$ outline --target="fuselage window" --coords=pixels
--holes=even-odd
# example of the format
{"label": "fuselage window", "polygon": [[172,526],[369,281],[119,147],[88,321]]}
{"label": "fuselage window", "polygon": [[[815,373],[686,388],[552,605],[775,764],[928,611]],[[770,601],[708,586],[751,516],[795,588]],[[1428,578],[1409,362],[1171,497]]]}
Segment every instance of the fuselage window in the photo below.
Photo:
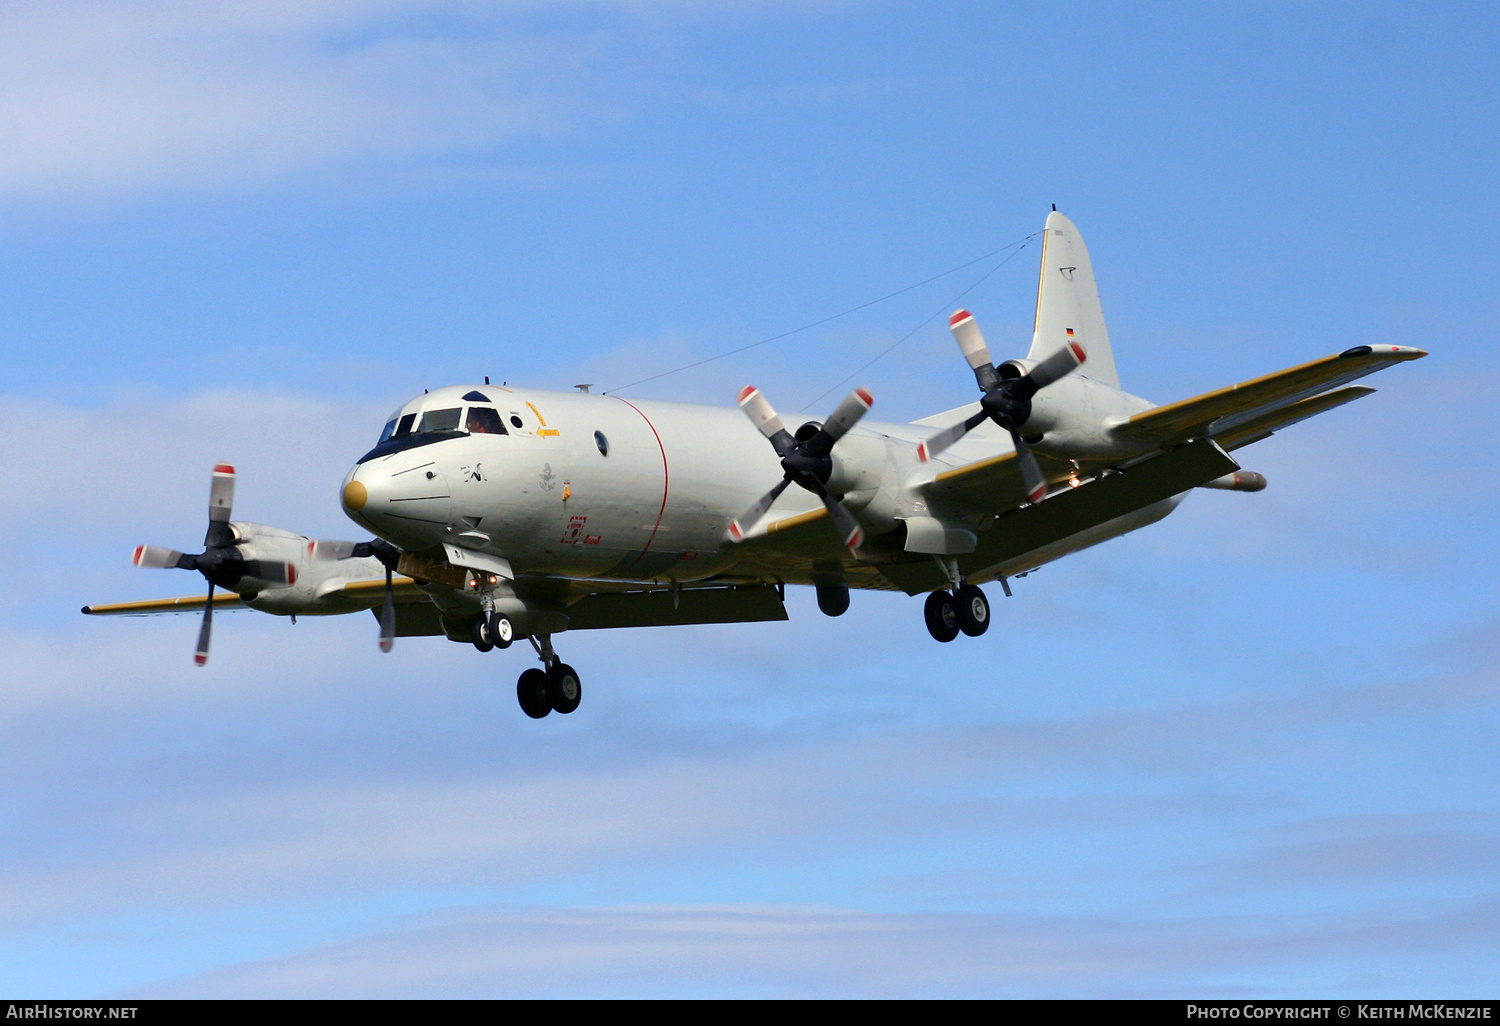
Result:
{"label": "fuselage window", "polygon": [[469,407],[466,424],[467,430],[471,433],[490,433],[504,435],[508,433],[496,409],[481,407]]}
{"label": "fuselage window", "polygon": [[609,452],[609,444],[605,435],[601,432],[596,430],[594,433],[594,440],[601,455],[607,457]]}
{"label": "fuselage window", "polygon": [[397,426],[398,420],[394,418],[384,426],[377,445],[390,439]]}
{"label": "fuselage window", "polygon": [[425,434],[458,430],[462,411],[460,407],[451,409],[428,410],[423,415],[417,431],[418,434]]}
{"label": "fuselage window", "polygon": [[523,427],[523,423],[521,419],[518,415],[512,414],[510,418],[510,421],[513,427],[519,429]]}
{"label": "fuselage window", "polygon": [[413,425],[417,417],[417,413],[410,413],[401,417],[399,422],[392,436],[394,438],[401,438],[411,434]]}

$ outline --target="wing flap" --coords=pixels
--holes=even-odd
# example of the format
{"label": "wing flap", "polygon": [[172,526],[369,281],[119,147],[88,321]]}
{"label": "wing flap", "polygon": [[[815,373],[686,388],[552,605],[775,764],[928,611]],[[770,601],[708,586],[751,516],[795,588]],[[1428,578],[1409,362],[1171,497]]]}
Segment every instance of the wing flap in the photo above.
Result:
{"label": "wing flap", "polygon": [[1384,345],[1376,347],[1363,346],[1192,398],[1139,413],[1111,430],[1116,437],[1144,448],[1178,444],[1199,436],[1218,436],[1255,419],[1386,367],[1423,357],[1427,352],[1413,347]]}
{"label": "wing flap", "polygon": [[1263,439],[1278,430],[1371,394],[1377,390],[1364,386],[1351,386],[1281,407],[1214,435],[1214,439],[1226,450],[1233,450]]}

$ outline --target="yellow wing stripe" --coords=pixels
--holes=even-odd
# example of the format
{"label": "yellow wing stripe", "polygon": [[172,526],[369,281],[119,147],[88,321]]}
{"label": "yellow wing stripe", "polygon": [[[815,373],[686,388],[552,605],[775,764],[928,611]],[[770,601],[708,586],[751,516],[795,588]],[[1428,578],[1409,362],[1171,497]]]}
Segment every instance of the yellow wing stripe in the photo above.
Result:
{"label": "yellow wing stripe", "polygon": [[979,471],[988,469],[1016,459],[1016,454],[1013,452],[978,461],[956,468],[941,472],[934,477],[934,482],[941,482],[965,476]]}
{"label": "yellow wing stripe", "polygon": [[1251,413],[1257,409],[1290,403],[1397,363],[1421,358],[1427,355],[1425,351],[1411,347],[1381,346],[1369,353],[1353,356],[1333,355],[1137,414],[1115,431],[1124,437],[1145,442],[1167,443],[1175,440],[1180,433],[1205,427],[1225,416]]}
{"label": "yellow wing stripe", "polygon": [[828,516],[828,512],[826,507],[819,508],[774,522],[767,526],[766,533],[775,533],[789,530]]}
{"label": "yellow wing stripe", "polygon": [[[206,594],[184,597],[84,606],[82,612],[89,615],[121,615],[172,612],[188,612],[202,609],[206,604]],[[213,598],[215,608],[235,608],[244,606],[241,596],[228,592],[217,592]]]}

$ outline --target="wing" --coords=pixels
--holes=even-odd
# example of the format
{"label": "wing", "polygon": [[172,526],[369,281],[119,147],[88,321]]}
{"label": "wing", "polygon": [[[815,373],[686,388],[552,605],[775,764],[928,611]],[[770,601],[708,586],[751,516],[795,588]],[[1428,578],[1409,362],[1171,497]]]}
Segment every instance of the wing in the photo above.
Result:
{"label": "wing", "polygon": [[[939,471],[926,481],[916,480],[911,485],[931,500],[970,508],[997,512],[1019,506],[1028,501],[1027,490],[1015,452],[969,463],[955,468]],[[1092,468],[1049,457],[1033,449],[1034,455],[1050,487],[1068,481],[1081,468],[1086,471]]]}
{"label": "wing", "polygon": [[[990,528],[979,532],[976,551],[957,557],[959,568],[971,582],[977,583],[1029,569],[1065,553],[1069,548],[1048,552],[1049,545],[1075,547],[1076,536],[1091,537],[1089,545],[1163,517],[1170,507],[1158,506],[1162,501],[1238,469],[1238,465],[1214,440],[1194,441],[1067,488],[1041,503],[1009,510],[996,518]],[[911,595],[945,586],[946,576],[931,558],[904,563],[882,564],[879,569],[891,582]]]}
{"label": "wing", "polygon": [[[1112,428],[1113,436],[1146,449],[1175,445],[1197,437],[1219,437],[1342,384],[1393,365],[1423,357],[1427,352],[1413,347],[1386,345],[1374,347],[1362,345],[1338,354],[1175,403],[1138,413]],[[1304,414],[1309,416],[1342,403],[1334,403]]]}
{"label": "wing", "polygon": [[[297,615],[339,614],[377,607],[383,599],[384,578],[348,582],[322,599],[332,599],[333,603],[326,601]],[[81,611],[88,615],[142,615],[201,612],[208,600],[205,594],[191,596],[83,606]],[[413,578],[393,577],[393,592],[396,603],[430,602],[429,596],[420,590]],[[218,591],[213,598],[214,610],[246,608],[246,603],[237,593]]]}
{"label": "wing", "polygon": [[[81,612],[87,615],[149,615],[153,614],[201,612],[207,601],[205,593],[191,596],[83,606]],[[215,610],[242,608],[246,605],[238,594],[229,592],[216,592],[213,600]]]}

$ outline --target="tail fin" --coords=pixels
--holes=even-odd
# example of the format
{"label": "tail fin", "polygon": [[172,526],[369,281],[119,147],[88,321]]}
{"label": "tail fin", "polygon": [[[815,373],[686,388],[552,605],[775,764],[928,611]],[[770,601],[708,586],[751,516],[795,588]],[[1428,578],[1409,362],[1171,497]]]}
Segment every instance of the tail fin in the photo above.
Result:
{"label": "tail fin", "polygon": [[1085,245],[1074,224],[1065,216],[1054,209],[1047,218],[1039,281],[1033,340],[1027,359],[1041,361],[1073,341],[1081,344],[1087,353],[1087,361],[1081,373],[1101,383],[1118,388],[1119,380],[1106,329],[1090,259]]}

